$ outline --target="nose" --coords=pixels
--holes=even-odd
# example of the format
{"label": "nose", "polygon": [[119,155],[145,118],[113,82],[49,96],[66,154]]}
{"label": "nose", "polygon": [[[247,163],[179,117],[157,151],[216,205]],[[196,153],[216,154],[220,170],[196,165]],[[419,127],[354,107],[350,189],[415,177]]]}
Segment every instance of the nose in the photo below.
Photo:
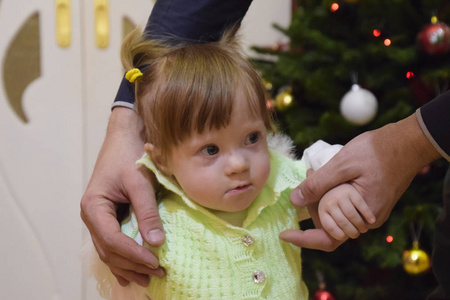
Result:
{"label": "nose", "polygon": [[227,175],[239,174],[240,173],[244,172],[249,169],[249,165],[248,160],[245,154],[238,152],[240,151],[236,151],[231,153],[230,153],[227,159],[225,167],[225,171]]}

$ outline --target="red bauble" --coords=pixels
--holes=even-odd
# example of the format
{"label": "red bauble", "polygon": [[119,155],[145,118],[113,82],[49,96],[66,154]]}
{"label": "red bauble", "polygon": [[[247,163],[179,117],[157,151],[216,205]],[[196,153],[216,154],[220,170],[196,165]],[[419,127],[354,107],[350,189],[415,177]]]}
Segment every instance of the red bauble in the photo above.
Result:
{"label": "red bauble", "polygon": [[314,295],[314,300],[335,300],[334,296],[329,292],[323,289],[320,289],[316,291]]}
{"label": "red bauble", "polygon": [[446,23],[438,22],[436,23],[427,25],[422,29],[418,35],[418,39],[421,49],[428,54],[441,54],[445,53],[450,50],[450,27],[445,24]]}

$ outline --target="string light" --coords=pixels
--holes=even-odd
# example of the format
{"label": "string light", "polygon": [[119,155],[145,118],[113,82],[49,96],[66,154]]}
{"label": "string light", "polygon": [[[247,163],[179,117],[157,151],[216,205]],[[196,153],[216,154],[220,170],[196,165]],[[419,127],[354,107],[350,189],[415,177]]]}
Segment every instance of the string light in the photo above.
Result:
{"label": "string light", "polygon": [[336,12],[339,8],[339,4],[337,3],[333,3],[330,8],[330,9],[332,12]]}
{"label": "string light", "polygon": [[376,29],[373,30],[373,34],[375,37],[379,37],[381,33],[380,30]]}
{"label": "string light", "polygon": [[434,15],[431,19],[431,23],[434,24],[436,24],[438,22],[438,18],[435,16]]}
{"label": "string light", "polygon": [[394,238],[392,238],[394,237],[390,235],[386,237],[386,242],[391,243],[392,243]]}
{"label": "string light", "polygon": [[406,73],[406,78],[409,79],[413,77],[414,75],[414,73],[409,71]]}
{"label": "string light", "polygon": [[390,46],[391,44],[391,40],[389,39],[385,39],[384,42],[385,47],[386,46]]}

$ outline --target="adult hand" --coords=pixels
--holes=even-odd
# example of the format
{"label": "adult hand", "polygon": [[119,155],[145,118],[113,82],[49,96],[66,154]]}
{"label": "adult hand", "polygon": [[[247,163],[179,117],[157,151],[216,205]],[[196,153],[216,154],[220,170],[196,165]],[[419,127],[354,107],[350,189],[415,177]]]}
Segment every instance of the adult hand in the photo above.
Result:
{"label": "adult hand", "polygon": [[[279,238],[284,241],[289,242],[299,247],[325,251],[333,251],[339,246],[344,243],[346,239],[342,240],[338,240],[332,237],[323,227],[320,220],[319,213],[319,202],[311,202],[306,205],[309,214],[314,224],[315,229],[301,230],[286,230],[280,233]],[[307,174],[308,178],[309,177],[316,172],[311,169],[308,169]],[[291,194],[291,200],[292,198],[292,194],[294,191]]]}
{"label": "adult hand", "polygon": [[135,164],[136,160],[141,157],[144,151],[144,143],[139,135],[142,125],[139,118],[133,110],[127,108],[117,107],[112,111],[105,140],[99,153],[93,173],[84,195],[81,200],[81,217],[88,228],[97,251],[101,259],[111,270],[120,284],[124,286],[133,281],[145,287],[149,284],[149,276],[164,277],[164,271],[159,265],[158,260],[149,250],[139,245],[132,239],[121,233],[116,213],[117,204],[132,202],[138,221],[141,234],[145,241],[149,244],[156,247],[164,243],[165,235],[156,204],[154,186],[156,182],[150,173]]}
{"label": "adult hand", "polygon": [[[376,223],[368,225],[370,229],[377,228],[386,221],[396,203],[408,187],[415,176],[425,165],[439,158],[440,154],[432,145],[419,126],[415,113],[407,118],[396,123],[389,124],[379,129],[361,134],[352,140],[346,145],[330,161],[300,184],[291,194],[291,202],[297,206],[311,205],[319,200],[330,189],[342,183],[347,182],[354,186],[366,201],[376,218]],[[290,231],[279,237],[300,247],[319,249],[327,251],[334,251],[341,243],[331,238],[321,229],[316,229],[309,231]]]}

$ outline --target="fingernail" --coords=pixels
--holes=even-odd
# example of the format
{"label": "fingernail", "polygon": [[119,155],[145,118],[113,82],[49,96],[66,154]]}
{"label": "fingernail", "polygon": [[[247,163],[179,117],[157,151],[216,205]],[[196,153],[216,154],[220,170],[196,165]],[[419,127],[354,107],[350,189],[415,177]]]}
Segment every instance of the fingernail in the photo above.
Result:
{"label": "fingernail", "polygon": [[300,188],[296,189],[298,190],[298,194],[299,198],[302,203],[304,202],[304,197]]}
{"label": "fingernail", "polygon": [[147,236],[149,241],[149,242],[154,243],[160,243],[164,241],[165,237],[163,232],[159,229],[155,229],[150,231],[149,231]]}
{"label": "fingernail", "polygon": [[155,275],[159,278],[163,278],[165,275],[165,273],[163,269],[158,269]]}
{"label": "fingernail", "polygon": [[306,203],[304,203],[304,198],[302,193],[300,189],[298,188],[291,193],[291,195],[290,199],[292,204],[296,206],[302,206]]}
{"label": "fingernail", "polygon": [[143,287],[147,287],[148,286],[150,282],[148,276],[145,277],[147,278],[142,278],[140,277],[136,278],[136,283],[141,286]]}

